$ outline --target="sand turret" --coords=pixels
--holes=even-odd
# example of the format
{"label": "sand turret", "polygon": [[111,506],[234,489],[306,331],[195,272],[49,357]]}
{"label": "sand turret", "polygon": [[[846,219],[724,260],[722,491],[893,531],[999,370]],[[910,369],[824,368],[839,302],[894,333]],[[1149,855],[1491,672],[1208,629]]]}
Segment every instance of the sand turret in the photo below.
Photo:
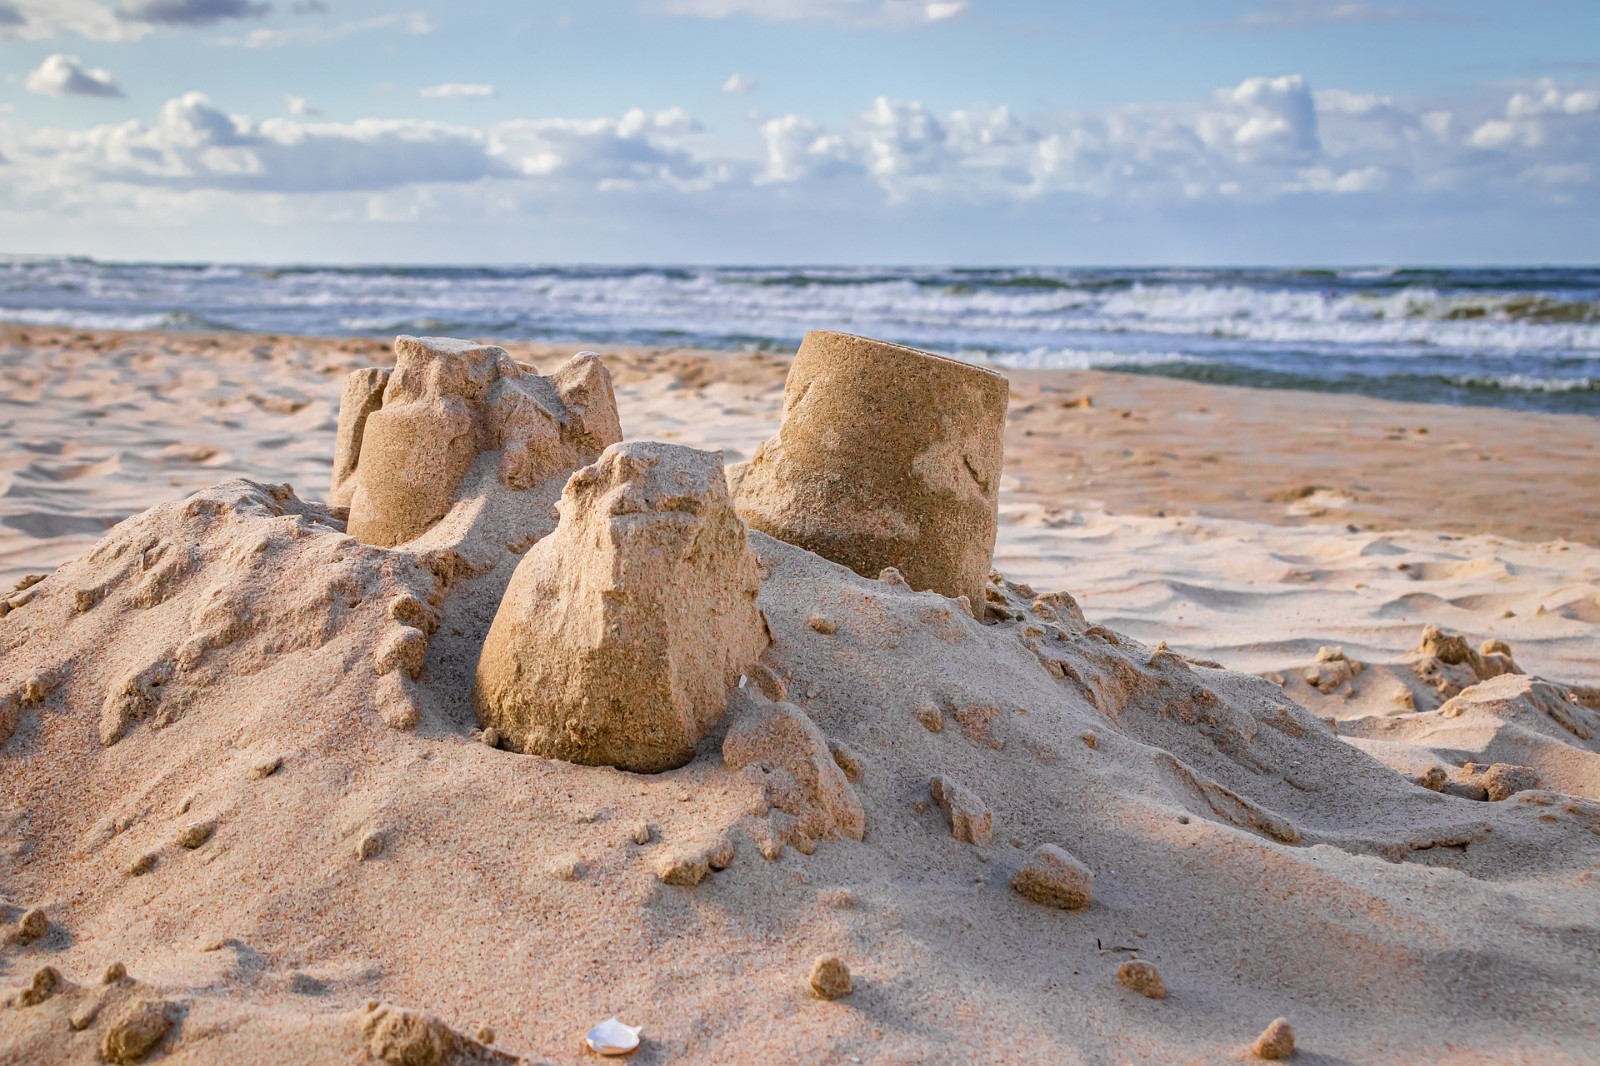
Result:
{"label": "sand turret", "polygon": [[768,645],[767,627],[756,605],[760,579],[744,526],[733,510],[720,454],[653,442],[631,442],[608,447],[597,462],[572,475],[558,505],[560,519],[556,531],[536,544],[517,567],[490,630],[477,668],[475,698],[479,719],[516,751],[587,764],[654,773],[682,765],[725,711],[728,691]]}
{"label": "sand turret", "polygon": [[995,542],[1008,382],[1002,374],[930,353],[840,333],[814,330],[806,335],[787,377],[783,418],[778,435],[764,443],[737,478],[734,502],[750,527],[805,548],[871,578],[892,566],[916,589],[966,597],[978,609]]}
{"label": "sand turret", "polygon": [[581,353],[548,377],[513,359],[502,348],[453,339],[400,336],[395,342],[396,364],[392,371],[368,368],[351,374],[342,397],[330,501],[350,508],[349,533],[367,543],[389,547],[412,540],[436,523],[485,476],[511,491],[523,491],[584,464],[622,436],[609,376],[596,355]]}

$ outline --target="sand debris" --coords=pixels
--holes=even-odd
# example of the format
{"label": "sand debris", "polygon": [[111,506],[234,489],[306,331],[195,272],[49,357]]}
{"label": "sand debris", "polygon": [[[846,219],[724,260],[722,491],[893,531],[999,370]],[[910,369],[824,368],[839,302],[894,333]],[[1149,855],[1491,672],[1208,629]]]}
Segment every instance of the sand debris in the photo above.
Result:
{"label": "sand debris", "polygon": [[1167,993],[1165,984],[1158,970],[1149,962],[1135,958],[1124,962],[1119,966],[1116,976],[1118,983],[1129,990],[1151,999],[1164,999]]}
{"label": "sand debris", "polygon": [[100,1045],[101,1056],[109,1063],[124,1064],[139,1062],[150,1054],[171,1029],[176,1019],[177,1009],[175,1005],[160,999],[136,998],[123,1005],[110,1019]]}
{"label": "sand debris", "polygon": [[931,778],[929,787],[931,796],[945,814],[954,839],[977,845],[987,845],[992,841],[993,825],[992,812],[977,795],[959,783],[941,775]]}
{"label": "sand debris", "polygon": [[1039,903],[1064,910],[1078,910],[1089,906],[1092,900],[1093,875],[1090,870],[1067,851],[1054,844],[1044,844],[1035,849],[1012,879],[1011,886],[1019,895]]}
{"label": "sand debris", "polygon": [[820,956],[815,960],[809,976],[809,986],[815,996],[825,1000],[836,1000],[849,995],[852,990],[852,979],[850,969],[844,961],[835,956]]}
{"label": "sand debris", "polygon": [[41,908],[31,908],[22,914],[10,939],[20,945],[27,945],[46,936],[50,930],[50,922],[46,913]]}
{"label": "sand debris", "polygon": [[191,850],[201,847],[212,837],[216,828],[216,822],[212,820],[199,820],[190,822],[181,827],[174,838],[174,843],[183,848]]}
{"label": "sand debris", "polygon": [[1251,1050],[1256,1057],[1271,1061],[1282,1061],[1291,1058],[1295,1051],[1295,1039],[1291,1025],[1286,1019],[1281,1017],[1273,1020],[1252,1044]]}

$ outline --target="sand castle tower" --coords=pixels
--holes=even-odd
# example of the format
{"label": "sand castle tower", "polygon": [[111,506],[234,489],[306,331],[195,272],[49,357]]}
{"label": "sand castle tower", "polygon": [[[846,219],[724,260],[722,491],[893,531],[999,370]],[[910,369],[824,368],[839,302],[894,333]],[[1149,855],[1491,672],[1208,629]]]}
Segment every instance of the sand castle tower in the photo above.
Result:
{"label": "sand castle tower", "polygon": [[652,441],[611,445],[596,462],[572,475],[559,502],[557,530],[534,545],[517,568],[496,615],[478,663],[474,696],[480,721],[517,751],[589,765],[609,765],[638,772],[657,772],[683,765],[725,711],[728,691],[767,646],[770,637],[756,601],[760,583],[757,564],[729,495],[721,455]]}
{"label": "sand castle tower", "polygon": [[470,488],[489,476],[505,489],[522,491],[590,462],[606,446],[622,438],[609,374],[596,355],[581,352],[548,377],[513,359],[502,348],[453,339],[401,336],[395,342],[396,364],[393,370],[374,368],[354,372],[347,381],[341,403],[330,503],[350,506],[348,533],[364,542],[387,547],[411,541],[439,521]]}
{"label": "sand castle tower", "polygon": [[897,568],[913,588],[966,598],[978,610],[995,543],[1008,381],[996,372],[915,349],[834,332],[812,330],[804,339],[787,377],[783,418],[778,436],[764,443],[736,480],[734,498],[739,513],[752,528],[810,550],[866,576],[876,578],[885,567]]}

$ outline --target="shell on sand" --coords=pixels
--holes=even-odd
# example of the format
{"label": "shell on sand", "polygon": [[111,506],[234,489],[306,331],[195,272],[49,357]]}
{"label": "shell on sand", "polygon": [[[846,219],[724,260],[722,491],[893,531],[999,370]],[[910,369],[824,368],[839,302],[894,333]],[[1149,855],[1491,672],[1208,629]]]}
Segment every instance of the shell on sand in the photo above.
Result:
{"label": "shell on sand", "polygon": [[614,1016],[590,1029],[584,1039],[590,1049],[602,1055],[611,1056],[627,1055],[637,1049],[640,1044],[641,1027],[630,1026],[623,1023]]}

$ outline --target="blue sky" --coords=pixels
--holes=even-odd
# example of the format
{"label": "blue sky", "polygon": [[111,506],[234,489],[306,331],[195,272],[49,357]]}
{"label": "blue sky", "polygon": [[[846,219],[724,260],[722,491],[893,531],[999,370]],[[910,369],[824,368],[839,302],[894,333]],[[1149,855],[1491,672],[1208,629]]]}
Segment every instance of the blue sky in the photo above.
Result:
{"label": "blue sky", "polygon": [[0,0],[0,251],[127,258],[292,261],[564,262],[577,261],[980,263],[1595,263],[1600,252],[1600,3],[1553,0],[1153,0],[1098,4],[1028,0],[468,0],[383,4],[359,0]]}

